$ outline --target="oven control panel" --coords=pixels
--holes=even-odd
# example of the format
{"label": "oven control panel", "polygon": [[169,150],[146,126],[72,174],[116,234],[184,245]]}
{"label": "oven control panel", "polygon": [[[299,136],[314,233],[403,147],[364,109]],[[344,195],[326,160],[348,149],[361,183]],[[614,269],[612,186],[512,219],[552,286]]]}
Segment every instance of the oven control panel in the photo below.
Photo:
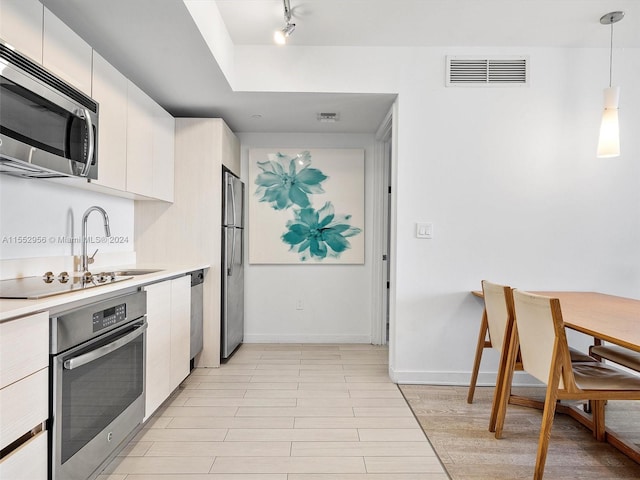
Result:
{"label": "oven control panel", "polygon": [[112,326],[125,320],[126,318],[126,304],[123,303],[98,312],[93,313],[93,332],[95,333]]}

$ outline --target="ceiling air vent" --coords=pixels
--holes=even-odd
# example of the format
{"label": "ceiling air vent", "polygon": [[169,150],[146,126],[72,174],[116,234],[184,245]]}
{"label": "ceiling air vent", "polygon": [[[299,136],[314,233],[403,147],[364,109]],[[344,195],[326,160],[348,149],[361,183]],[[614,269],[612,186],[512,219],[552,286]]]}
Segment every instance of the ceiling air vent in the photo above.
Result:
{"label": "ceiling air vent", "polygon": [[321,113],[317,113],[317,119],[319,122],[326,123],[334,123],[340,120],[340,114],[336,112],[319,112]]}
{"label": "ceiling air vent", "polygon": [[490,58],[471,56],[446,56],[446,86],[528,86],[528,56],[508,56]]}

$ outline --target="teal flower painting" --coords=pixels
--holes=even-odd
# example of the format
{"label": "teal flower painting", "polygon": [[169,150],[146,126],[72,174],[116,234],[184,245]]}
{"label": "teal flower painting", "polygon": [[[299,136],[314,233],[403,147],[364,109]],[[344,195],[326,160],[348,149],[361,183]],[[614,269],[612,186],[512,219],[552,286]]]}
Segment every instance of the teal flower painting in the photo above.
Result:
{"label": "teal flower painting", "polygon": [[282,235],[282,241],[291,246],[290,250],[298,253],[302,262],[311,258],[320,261],[324,260],[327,256],[338,258],[342,252],[351,247],[347,238],[360,234],[362,229],[350,226],[351,215],[335,215],[332,203],[327,201],[323,207],[316,211],[313,207],[298,209],[293,209],[294,219],[287,222],[286,226],[288,231]]}
{"label": "teal flower painting", "polygon": [[259,201],[269,203],[274,210],[283,210],[296,205],[302,208],[306,208],[312,205],[308,195],[324,193],[321,183],[325,181],[328,177],[316,168],[310,168],[311,156],[308,151],[304,151],[292,157],[279,153],[268,155],[269,160],[264,162],[258,162],[257,165],[261,171],[254,180],[257,186],[256,195],[260,196]]}
{"label": "teal flower painting", "polygon": [[364,264],[365,258],[364,218],[365,150],[356,148],[339,149],[327,148],[249,148],[249,176],[253,192],[248,196],[249,212],[248,218],[249,264],[286,264],[297,265]]}

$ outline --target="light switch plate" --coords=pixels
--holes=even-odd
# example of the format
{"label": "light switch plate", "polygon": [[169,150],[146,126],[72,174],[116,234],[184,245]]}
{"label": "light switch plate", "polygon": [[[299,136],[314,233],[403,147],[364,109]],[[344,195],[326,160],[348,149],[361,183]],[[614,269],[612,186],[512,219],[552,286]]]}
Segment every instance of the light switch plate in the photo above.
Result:
{"label": "light switch plate", "polygon": [[423,239],[433,239],[433,223],[416,223],[416,237]]}

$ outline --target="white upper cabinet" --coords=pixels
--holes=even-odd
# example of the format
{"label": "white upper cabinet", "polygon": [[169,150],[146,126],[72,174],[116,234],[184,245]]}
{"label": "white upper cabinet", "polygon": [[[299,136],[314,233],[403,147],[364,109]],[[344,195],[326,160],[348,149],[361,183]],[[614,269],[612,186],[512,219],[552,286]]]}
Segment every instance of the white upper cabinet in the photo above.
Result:
{"label": "white upper cabinet", "polygon": [[128,81],[123,75],[96,52],[93,53],[93,69],[92,96],[99,104],[98,169],[98,180],[91,182],[121,191],[126,191],[127,159],[127,93]]}
{"label": "white upper cabinet", "polygon": [[174,178],[174,141],[175,119],[133,83],[129,82],[128,93],[127,128],[127,192],[155,199],[173,202]]}
{"label": "white upper cabinet", "polygon": [[0,0],[0,37],[20,52],[28,56],[37,63],[42,64],[43,43],[42,39],[43,9],[43,5],[37,0]]}
{"label": "white upper cabinet", "polygon": [[154,109],[153,152],[153,197],[162,200],[169,202],[173,202],[174,198],[174,180],[175,118],[157,104]]}
{"label": "white upper cabinet", "polygon": [[44,12],[43,47],[42,62],[44,67],[48,69],[62,79],[86,94],[91,96],[92,47],[45,7]]}
{"label": "white upper cabinet", "polygon": [[127,134],[127,179],[126,188],[128,192],[153,198],[153,118],[154,102],[140,89],[133,82],[128,82]]}
{"label": "white upper cabinet", "polygon": [[130,81],[96,52],[78,35],[50,11],[38,0],[0,0],[0,38],[45,67],[60,78],[97,101],[99,105],[98,142],[98,179],[89,183],[75,183],[79,187],[104,193],[143,200],[174,201],[175,119],[143,91]]}

